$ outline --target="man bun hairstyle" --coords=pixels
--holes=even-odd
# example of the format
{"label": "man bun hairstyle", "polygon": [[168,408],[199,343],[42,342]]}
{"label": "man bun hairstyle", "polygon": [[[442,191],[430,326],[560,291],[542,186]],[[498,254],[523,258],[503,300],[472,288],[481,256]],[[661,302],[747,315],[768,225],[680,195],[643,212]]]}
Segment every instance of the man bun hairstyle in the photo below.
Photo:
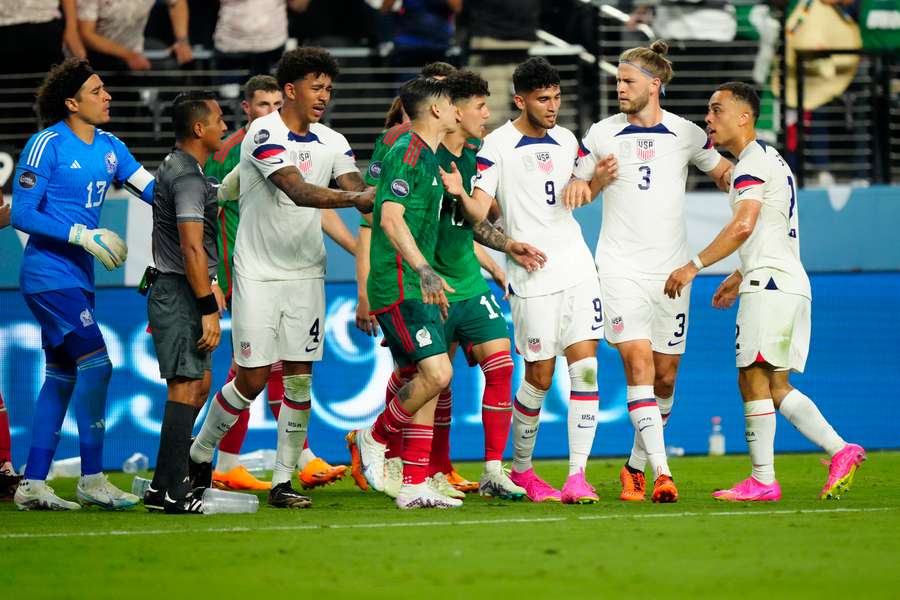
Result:
{"label": "man bun hairstyle", "polygon": [[559,86],[561,81],[559,73],[544,57],[532,57],[519,65],[515,70],[513,76],[513,82],[514,90],[517,95],[523,95],[538,89]]}
{"label": "man bun hairstyle", "polygon": [[411,119],[416,119],[425,108],[442,96],[449,97],[449,88],[445,81],[422,77],[417,77],[408,81],[400,88],[399,95],[403,109]]}
{"label": "man bun hairstyle", "polygon": [[272,75],[259,74],[248,79],[244,86],[244,97],[248,102],[252,100],[257,91],[266,92],[281,92],[282,90],[277,81]]}
{"label": "man bun hairstyle", "polygon": [[486,97],[490,95],[488,82],[475,72],[470,70],[459,70],[446,79],[449,90],[451,101],[455,103],[459,100],[463,100],[475,97]]}
{"label": "man bun hairstyle", "polygon": [[674,75],[672,63],[667,57],[669,46],[664,40],[656,40],[648,47],[637,47],[624,51],[619,58],[619,63],[627,63],[636,66],[646,73],[660,80],[663,86],[667,85],[672,79]]}
{"label": "man bun hairstyle", "polygon": [[717,91],[729,91],[735,99],[746,103],[750,106],[753,117],[754,125],[759,118],[760,108],[760,98],[754,86],[743,82],[734,81],[724,83],[717,88]]}
{"label": "man bun hairstyle", "polygon": [[95,73],[87,60],[75,58],[70,58],[52,67],[36,92],[36,98],[39,116],[45,126],[50,126],[69,117],[70,113],[64,101],[69,98],[79,99],[78,94],[81,86]]}
{"label": "man bun hairstyle", "polygon": [[193,125],[199,121],[205,121],[212,112],[208,102],[217,100],[215,94],[210,91],[190,91],[179,94],[172,102],[172,122],[176,140],[180,141],[188,139],[193,135]]}
{"label": "man bun hairstyle", "polygon": [[325,49],[316,47],[301,47],[284,53],[278,63],[276,69],[276,78],[279,86],[283,88],[288,84],[304,79],[308,74],[329,76],[332,80],[336,78],[339,72],[339,67],[337,62],[331,54]]}

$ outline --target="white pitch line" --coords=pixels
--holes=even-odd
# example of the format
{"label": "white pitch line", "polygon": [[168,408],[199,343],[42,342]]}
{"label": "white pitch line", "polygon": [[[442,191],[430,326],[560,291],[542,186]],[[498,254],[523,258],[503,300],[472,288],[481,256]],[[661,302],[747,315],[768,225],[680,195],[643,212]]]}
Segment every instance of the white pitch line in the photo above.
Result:
{"label": "white pitch line", "polygon": [[684,511],[675,513],[586,515],[574,517],[549,517],[486,519],[477,520],[392,522],[388,523],[328,524],[315,524],[251,527],[230,527],[195,529],[114,530],[105,531],[26,533],[1,533],[0,539],[28,539],[51,538],[151,536],[193,533],[240,533],[278,531],[304,531],[338,529],[379,529],[484,525],[552,523],[574,520],[583,521],[625,519],[677,518],[690,517],[724,517],[771,516],[805,514],[832,514],[882,512],[896,510],[892,507],[876,507],[872,508],[851,508],[735,511],[699,512]]}

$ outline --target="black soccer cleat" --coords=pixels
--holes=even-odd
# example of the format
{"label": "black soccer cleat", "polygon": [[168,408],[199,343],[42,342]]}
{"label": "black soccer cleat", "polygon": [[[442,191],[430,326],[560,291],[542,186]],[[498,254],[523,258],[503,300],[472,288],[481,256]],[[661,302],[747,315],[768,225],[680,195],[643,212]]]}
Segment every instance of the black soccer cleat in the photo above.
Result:
{"label": "black soccer cleat", "polygon": [[189,481],[191,489],[202,488],[209,488],[212,484],[212,464],[207,462],[198,463],[189,458]]}
{"label": "black soccer cleat", "polygon": [[146,509],[151,512],[163,512],[164,508],[165,490],[157,490],[153,488],[151,484],[144,493],[143,499],[143,503]]}
{"label": "black soccer cleat", "polygon": [[268,504],[273,507],[280,508],[307,508],[311,507],[311,499],[307,496],[301,494],[292,488],[290,482],[284,482],[275,486],[269,491],[268,500]]}
{"label": "black soccer cleat", "polygon": [[167,514],[202,514],[202,500],[203,488],[196,488],[186,494],[184,498],[180,498],[172,499],[166,492],[164,502],[164,512]]}

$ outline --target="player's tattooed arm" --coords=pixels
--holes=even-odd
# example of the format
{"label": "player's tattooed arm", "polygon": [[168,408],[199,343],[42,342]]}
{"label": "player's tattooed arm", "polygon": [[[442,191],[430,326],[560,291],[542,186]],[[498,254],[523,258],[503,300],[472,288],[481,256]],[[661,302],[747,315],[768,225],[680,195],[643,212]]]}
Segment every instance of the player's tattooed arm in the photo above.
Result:
{"label": "player's tattooed arm", "polygon": [[352,171],[339,176],[335,180],[339,188],[346,191],[362,192],[366,190],[367,186],[361,175],[358,171]]}
{"label": "player's tattooed arm", "polygon": [[473,226],[473,234],[476,241],[485,246],[505,253],[513,260],[528,271],[532,272],[543,267],[546,261],[546,255],[538,249],[528,244],[514,240],[495,227],[489,224],[485,219]]}
{"label": "player's tattooed arm", "polygon": [[375,189],[371,188],[361,192],[339,191],[310,184],[304,181],[298,169],[291,165],[282,168],[270,175],[269,179],[297,205],[316,208],[332,208],[355,207],[362,212],[370,212],[373,206]]}

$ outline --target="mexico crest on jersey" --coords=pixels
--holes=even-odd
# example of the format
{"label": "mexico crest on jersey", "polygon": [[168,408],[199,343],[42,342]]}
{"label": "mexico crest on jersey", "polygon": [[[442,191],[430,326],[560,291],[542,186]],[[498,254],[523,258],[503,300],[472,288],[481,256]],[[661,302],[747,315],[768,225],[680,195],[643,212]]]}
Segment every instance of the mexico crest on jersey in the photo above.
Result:
{"label": "mexico crest on jersey", "polygon": [[645,162],[655,157],[655,147],[653,139],[637,139],[635,146],[636,157]]}
{"label": "mexico crest on jersey", "polygon": [[298,167],[303,175],[308,175],[310,172],[312,167],[311,158],[311,153],[308,151],[302,151],[298,153]]}
{"label": "mexico crest on jersey", "polygon": [[111,151],[105,154],[105,165],[108,173],[111,175],[115,173],[118,165],[117,158],[114,152]]}
{"label": "mexico crest on jersey", "polygon": [[548,152],[536,152],[535,156],[539,168],[546,173],[550,173],[553,169],[553,165],[550,153]]}

